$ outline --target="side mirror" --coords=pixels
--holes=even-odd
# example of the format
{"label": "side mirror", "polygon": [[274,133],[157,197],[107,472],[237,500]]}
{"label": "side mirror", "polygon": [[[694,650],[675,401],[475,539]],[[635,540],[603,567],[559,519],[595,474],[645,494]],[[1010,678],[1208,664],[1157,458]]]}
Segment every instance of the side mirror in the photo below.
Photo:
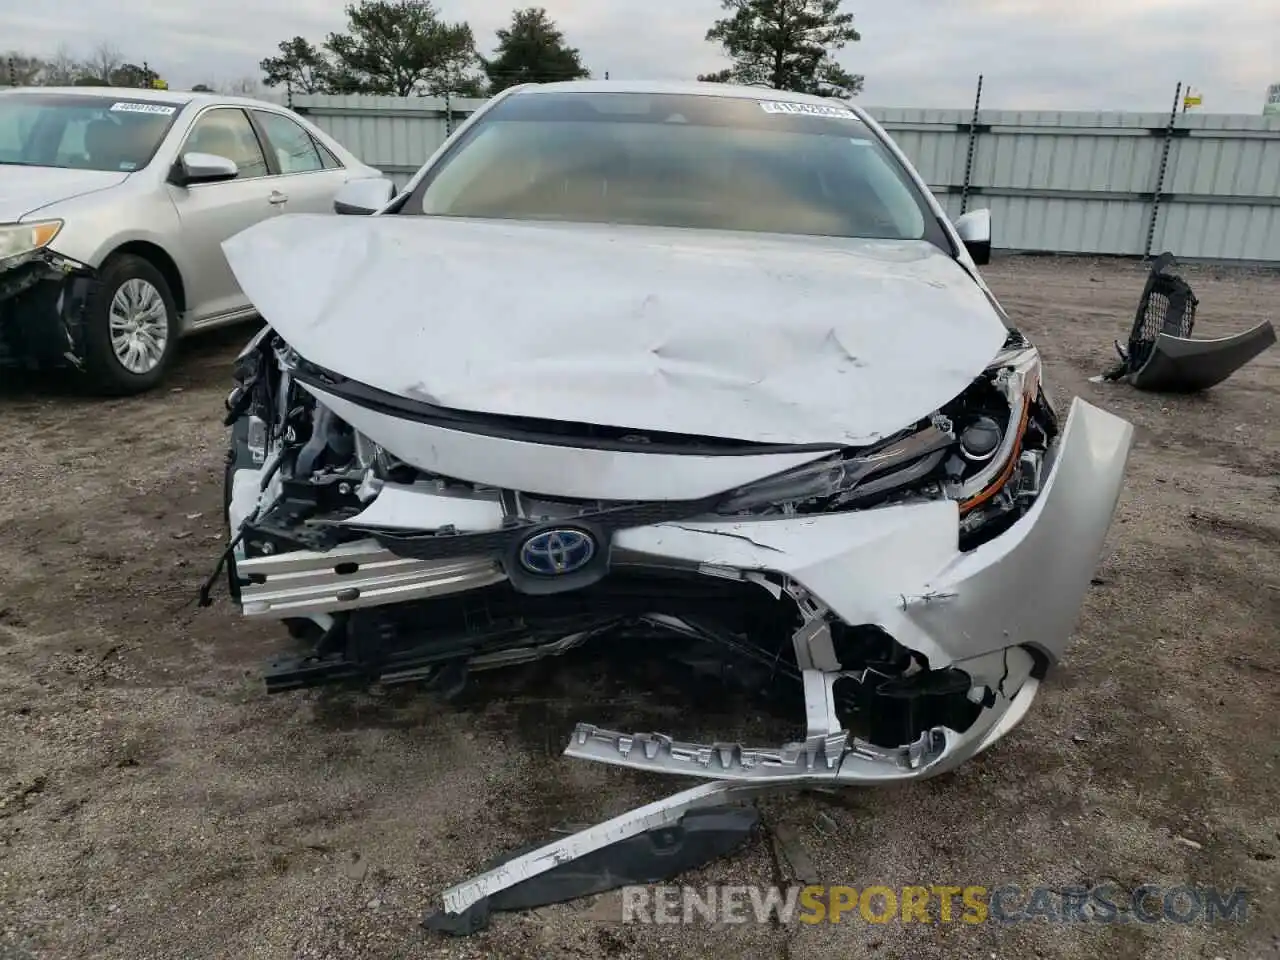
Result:
{"label": "side mirror", "polygon": [[341,186],[336,194],[333,205],[334,213],[341,215],[372,215],[387,205],[396,196],[396,188],[394,182],[386,178],[374,178],[348,181]]}
{"label": "side mirror", "polygon": [[954,226],[974,262],[979,266],[989,264],[991,256],[991,213],[989,209],[978,209],[965,214],[954,221]]}
{"label": "side mirror", "polygon": [[189,186],[194,184],[220,182],[235,179],[238,175],[238,166],[234,161],[222,156],[196,152],[189,152],[182,155],[175,163],[169,179],[178,186]]}

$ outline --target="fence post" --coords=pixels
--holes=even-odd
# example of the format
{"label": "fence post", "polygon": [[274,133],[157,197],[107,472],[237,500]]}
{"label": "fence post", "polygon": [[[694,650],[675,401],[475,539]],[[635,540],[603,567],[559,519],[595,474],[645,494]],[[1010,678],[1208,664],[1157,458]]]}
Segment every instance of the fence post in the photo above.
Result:
{"label": "fence post", "polygon": [[965,169],[961,195],[960,214],[963,215],[966,211],[976,145],[977,129],[983,82],[983,75],[979,75],[974,107],[970,125]]}
{"label": "fence post", "polygon": [[447,87],[444,93],[446,132],[446,139],[453,133],[453,126],[451,92]]}
{"label": "fence post", "polygon": [[1151,253],[1159,210],[1161,195],[1172,141],[1178,115],[1178,108],[1183,86],[1180,81],[1177,86],[1169,120],[1165,130],[1161,156],[1156,181],[1152,195],[1152,204],[1143,255],[1144,261],[1149,260]]}
{"label": "fence post", "polygon": [[9,80],[9,85],[12,87],[18,87],[15,60],[13,57],[9,57],[7,61]]}

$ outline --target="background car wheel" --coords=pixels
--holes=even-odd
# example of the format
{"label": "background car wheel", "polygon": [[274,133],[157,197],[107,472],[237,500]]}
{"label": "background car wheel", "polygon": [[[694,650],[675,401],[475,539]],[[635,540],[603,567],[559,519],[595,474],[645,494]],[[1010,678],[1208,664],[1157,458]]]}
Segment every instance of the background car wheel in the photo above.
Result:
{"label": "background car wheel", "polygon": [[132,395],[150,390],[163,379],[176,351],[179,330],[176,305],[169,287],[160,271],[143,257],[124,255],[110,258],[100,272],[99,281],[85,308],[85,363],[96,387],[111,395]]}

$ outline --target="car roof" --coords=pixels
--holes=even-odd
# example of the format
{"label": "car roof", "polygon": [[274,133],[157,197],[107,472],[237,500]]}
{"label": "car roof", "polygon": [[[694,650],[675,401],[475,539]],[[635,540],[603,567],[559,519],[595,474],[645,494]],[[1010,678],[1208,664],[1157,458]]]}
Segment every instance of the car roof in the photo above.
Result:
{"label": "car roof", "polygon": [[834,98],[776,89],[764,86],[684,81],[610,80],[577,80],[525,85],[518,88],[518,94],[563,93],[625,93],[718,96],[763,101],[818,104],[830,106]]}
{"label": "car roof", "polygon": [[157,102],[175,104],[204,106],[215,104],[281,108],[280,104],[265,100],[214,93],[105,86],[79,86],[57,87],[33,86],[10,88],[0,91],[0,95],[24,95],[55,94],[61,96],[73,96],[96,97],[112,96],[136,102]]}

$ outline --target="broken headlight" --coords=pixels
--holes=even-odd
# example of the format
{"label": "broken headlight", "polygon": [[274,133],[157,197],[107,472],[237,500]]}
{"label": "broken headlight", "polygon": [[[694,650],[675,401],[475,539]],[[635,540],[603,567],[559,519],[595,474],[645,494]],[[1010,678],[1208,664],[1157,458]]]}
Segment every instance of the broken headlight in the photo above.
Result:
{"label": "broken headlight", "polygon": [[993,362],[985,376],[942,411],[953,424],[958,440],[955,451],[946,464],[949,495],[960,502],[962,512],[967,512],[991,497],[1007,482],[1023,445],[1040,388],[1041,361],[1036,349],[1027,347],[1002,352]]}
{"label": "broken headlight", "polygon": [[762,511],[770,507],[794,514],[805,503],[817,503],[828,509],[846,507],[924,478],[937,469],[954,442],[954,436],[946,424],[935,420],[918,429],[906,432],[853,457],[833,456],[736,490],[719,508],[719,512],[731,514]]}
{"label": "broken headlight", "polygon": [[807,510],[832,510],[879,503],[891,494],[942,495],[960,502],[963,531],[976,529],[994,515],[1003,515],[1029,503],[1039,491],[1040,468],[1049,437],[1036,415],[1042,402],[1039,354],[1033,347],[1021,346],[1003,350],[973,385],[928,421],[855,456],[835,455],[734,491],[718,511],[723,514],[778,513],[788,515]]}
{"label": "broken headlight", "polygon": [[[1043,462],[1053,431],[1051,410],[1047,407],[1042,387],[1040,354],[1032,347],[1021,346],[1000,352],[983,377],[941,411],[953,424],[958,439],[955,449],[944,466],[944,491],[960,505],[962,539],[968,537],[998,518],[1016,519],[1039,493]],[[989,531],[992,536],[1001,531],[994,528]]]}
{"label": "broken headlight", "polygon": [[26,259],[51,243],[63,227],[63,221],[55,219],[26,223],[0,225],[0,265],[9,266]]}

